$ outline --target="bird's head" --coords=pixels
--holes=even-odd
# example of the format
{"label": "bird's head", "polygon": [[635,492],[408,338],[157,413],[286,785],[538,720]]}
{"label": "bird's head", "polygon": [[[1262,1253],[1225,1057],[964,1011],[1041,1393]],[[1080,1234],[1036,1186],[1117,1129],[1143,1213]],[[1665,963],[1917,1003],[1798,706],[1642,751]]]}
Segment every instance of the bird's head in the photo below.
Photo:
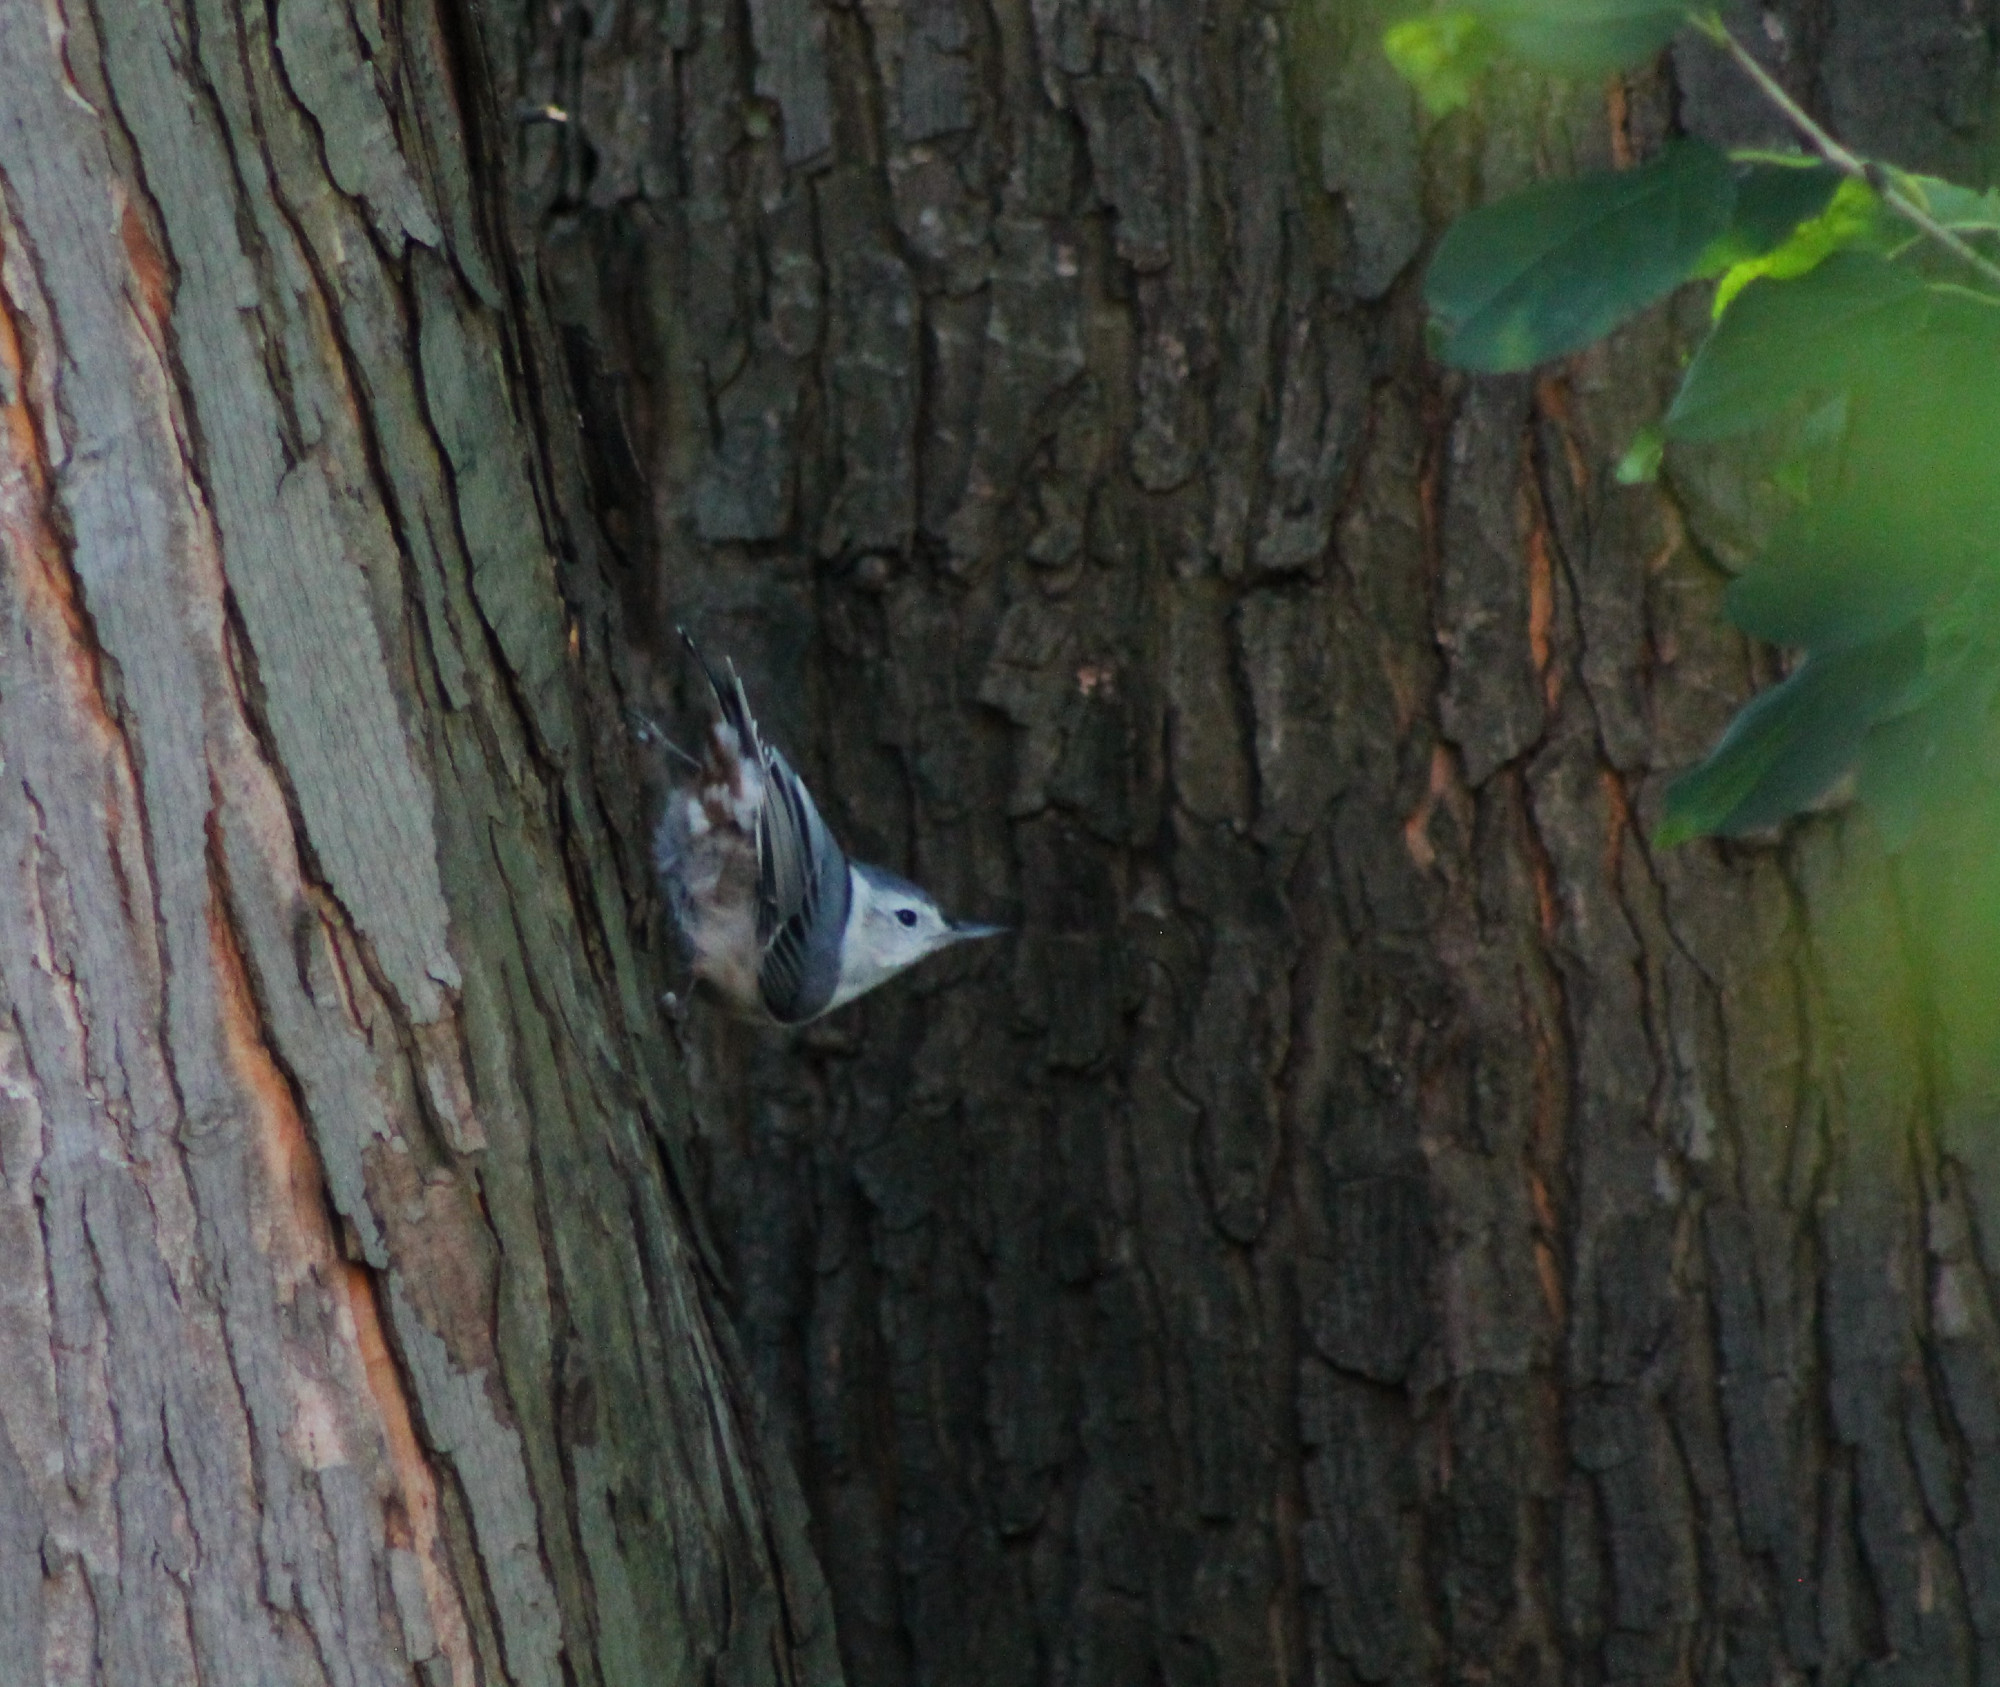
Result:
{"label": "bird's head", "polygon": [[1001,934],[1005,927],[951,920],[924,889],[881,868],[856,863],[852,865],[852,900],[844,937],[838,1001],[850,1000],[929,955],[963,941]]}

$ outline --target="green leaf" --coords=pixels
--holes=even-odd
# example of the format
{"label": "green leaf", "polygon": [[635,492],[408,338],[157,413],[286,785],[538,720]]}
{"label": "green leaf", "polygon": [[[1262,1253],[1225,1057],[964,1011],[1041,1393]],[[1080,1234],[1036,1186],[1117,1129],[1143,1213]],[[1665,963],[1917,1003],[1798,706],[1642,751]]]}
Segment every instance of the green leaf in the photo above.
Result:
{"label": "green leaf", "polygon": [[1696,139],[1672,142],[1656,160],[1642,167],[1538,185],[1462,216],[1444,236],[1426,276],[1426,298],[1441,330],[1439,356],[1460,367],[1485,372],[1517,371],[1589,344],[1687,279],[1704,252],[1728,224],[1735,191],[1727,161],[1717,150]]}
{"label": "green leaf", "polygon": [[1413,85],[1427,110],[1439,118],[1467,104],[1476,80],[1487,70],[1503,46],[1499,38],[1475,12],[1461,11],[1410,20],[1388,28],[1383,37],[1384,50],[1397,71]]}
{"label": "green leaf", "polygon": [[1899,189],[1944,226],[1966,233],[2000,232],[2000,189],[1977,190],[1938,178],[1892,170],[1889,175]]}
{"label": "green leaf", "polygon": [[1969,569],[1991,569],[2000,558],[2000,504],[1992,472],[2000,450],[2000,303],[1953,288],[1932,289],[1920,331],[1855,359],[1847,428],[1838,452],[1838,481],[1825,506],[1824,524],[1843,529],[1843,544],[1876,556],[1934,603],[1957,588]]}
{"label": "green leaf", "polygon": [[1788,240],[1802,223],[1822,215],[1844,178],[1832,167],[1802,155],[1732,155],[1732,173],[1736,189],[1734,209],[1729,226],[1703,256],[1697,274],[1714,277],[1770,253]]}
{"label": "green leaf", "polygon": [[1993,667],[2000,659],[2000,573],[1990,566],[1972,571],[1965,588],[1925,617],[1926,650],[1923,675],[1904,706],[1921,706],[1974,662]]}
{"label": "green leaf", "polygon": [[1725,612],[1740,630],[1773,643],[1823,652],[1877,640],[1913,622],[1963,586],[1975,560],[1967,554],[1915,553],[1898,532],[1884,532],[1878,520],[1858,519],[1851,498],[1841,497],[1807,511],[1778,531],[1766,556],[1732,583],[1725,597]]}
{"label": "green leaf", "polygon": [[[1732,585],[1726,603],[1732,620],[1757,636],[1818,651],[1878,639],[1900,626],[1923,619],[1934,651],[1966,648],[2000,620],[1992,575],[2000,558],[2000,504],[1985,466],[2000,458],[2000,312],[1993,304],[1954,290],[1930,289],[1888,331],[1826,330],[1822,380],[1836,375],[1844,383],[1843,428],[1828,485],[1777,532],[1766,556]],[[1750,309],[1761,282],[1724,324]]]}
{"label": "green leaf", "polygon": [[1857,766],[1857,795],[1867,805],[1891,853],[1901,851],[1919,831],[1926,817],[1989,778],[1993,700],[2000,683],[2000,666],[1989,649],[1978,662],[1962,662],[1922,706],[1878,723],[1868,732]]}
{"label": "green leaf", "polygon": [[1753,699],[1740,711],[1708,758],[1670,785],[1655,842],[1664,848],[1703,834],[1738,835],[1777,824],[1815,802],[1852,765],[1868,731],[1908,683],[1922,657],[1922,633],[1912,626],[1887,640],[1809,657],[1790,677]]}
{"label": "green leaf", "polygon": [[1476,10],[1511,50],[1538,67],[1567,74],[1596,74],[1643,64],[1653,56],[1688,19],[1692,6],[1667,0],[1476,0]]}
{"label": "green leaf", "polygon": [[1648,484],[1657,479],[1662,459],[1665,441],[1664,433],[1657,424],[1648,424],[1639,431],[1615,467],[1615,480],[1621,485]]}
{"label": "green leaf", "polygon": [[1879,248],[1885,246],[1891,224],[1876,194],[1864,182],[1842,177],[1822,212],[1796,224],[1786,238],[1764,251],[1734,262],[1721,275],[1712,311],[1720,319],[1740,292],[1751,282],[1760,278],[1793,279],[1811,272],[1834,253],[1851,248]]}
{"label": "green leaf", "polygon": [[1927,320],[1931,295],[1916,276],[1869,253],[1843,253],[1830,258],[1796,281],[1760,280],[1747,289],[1700,347],[1663,422],[1669,438],[1691,441],[1717,440],[1771,423],[1802,398],[1845,390],[1864,364],[1892,354],[1894,342],[1917,332]]}

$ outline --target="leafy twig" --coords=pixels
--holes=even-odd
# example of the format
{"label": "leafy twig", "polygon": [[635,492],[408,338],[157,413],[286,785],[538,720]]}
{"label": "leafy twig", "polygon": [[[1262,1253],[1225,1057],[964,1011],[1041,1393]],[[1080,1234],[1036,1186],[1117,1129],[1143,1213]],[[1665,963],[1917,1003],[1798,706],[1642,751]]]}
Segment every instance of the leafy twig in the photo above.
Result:
{"label": "leafy twig", "polygon": [[1912,200],[1879,163],[1861,158],[1841,144],[1795,101],[1757,59],[1730,32],[1716,13],[1695,14],[1691,22],[1738,65],[1828,164],[1872,189],[1891,210],[1963,261],[1996,287],[2000,287],[2000,267]]}

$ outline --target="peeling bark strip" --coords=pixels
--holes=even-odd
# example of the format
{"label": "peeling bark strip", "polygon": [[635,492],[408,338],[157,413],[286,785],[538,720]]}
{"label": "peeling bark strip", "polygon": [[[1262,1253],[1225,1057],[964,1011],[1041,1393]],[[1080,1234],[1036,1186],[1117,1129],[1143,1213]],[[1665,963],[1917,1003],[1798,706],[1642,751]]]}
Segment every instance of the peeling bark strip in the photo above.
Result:
{"label": "peeling bark strip", "polygon": [[[516,1684],[835,1680],[830,1633],[790,1489],[771,1476],[711,1313],[657,1145],[679,1127],[599,810],[579,703],[609,641],[575,463],[538,319],[508,314],[480,231],[505,220],[472,186],[497,177],[479,146],[489,102],[457,14],[313,6],[0,4],[0,1682]],[[573,564],[574,601],[555,592],[557,549]]]}
{"label": "peeling bark strip", "polygon": [[[1651,153],[1675,115],[1722,143],[1778,141],[1698,52],[1618,90],[1503,87],[1504,108],[1426,129],[1377,49],[1388,0],[1259,9],[1182,0],[674,0],[655,6],[491,7],[515,102],[570,114],[522,133],[520,181],[580,392],[592,463],[644,619],[690,618],[738,664],[852,842],[961,903],[1019,911],[1014,944],[882,993],[799,1048],[751,1047],[698,1019],[706,1185],[740,1290],[738,1326],[804,1470],[856,1683],[1989,1683],[2000,1678],[2000,1359],[1990,1273],[2000,1205],[1991,1012],[1928,1013],[1866,838],[1822,819],[1784,848],[1647,850],[1664,778],[1700,753],[1752,679],[1715,603],[1756,505],[1736,463],[1677,467],[1670,501],[1613,487],[1606,471],[1670,392],[1679,347],[1668,312],[1539,381],[1444,382],[1421,364],[1414,265],[1446,214],[1535,177]],[[1780,73],[1848,138],[1912,166],[1983,180],[1995,72],[1992,4],[1783,2],[1762,8]],[[1927,893],[1969,919],[1972,869]]]}

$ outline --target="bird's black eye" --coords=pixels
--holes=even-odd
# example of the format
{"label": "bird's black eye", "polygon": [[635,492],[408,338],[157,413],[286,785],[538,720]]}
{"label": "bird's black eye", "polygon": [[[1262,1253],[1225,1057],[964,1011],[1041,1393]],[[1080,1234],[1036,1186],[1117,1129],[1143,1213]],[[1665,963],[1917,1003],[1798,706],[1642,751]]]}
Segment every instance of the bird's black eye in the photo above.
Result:
{"label": "bird's black eye", "polygon": [[896,910],[896,917],[900,924],[906,928],[913,928],[917,923],[918,917],[915,910],[907,907]]}

